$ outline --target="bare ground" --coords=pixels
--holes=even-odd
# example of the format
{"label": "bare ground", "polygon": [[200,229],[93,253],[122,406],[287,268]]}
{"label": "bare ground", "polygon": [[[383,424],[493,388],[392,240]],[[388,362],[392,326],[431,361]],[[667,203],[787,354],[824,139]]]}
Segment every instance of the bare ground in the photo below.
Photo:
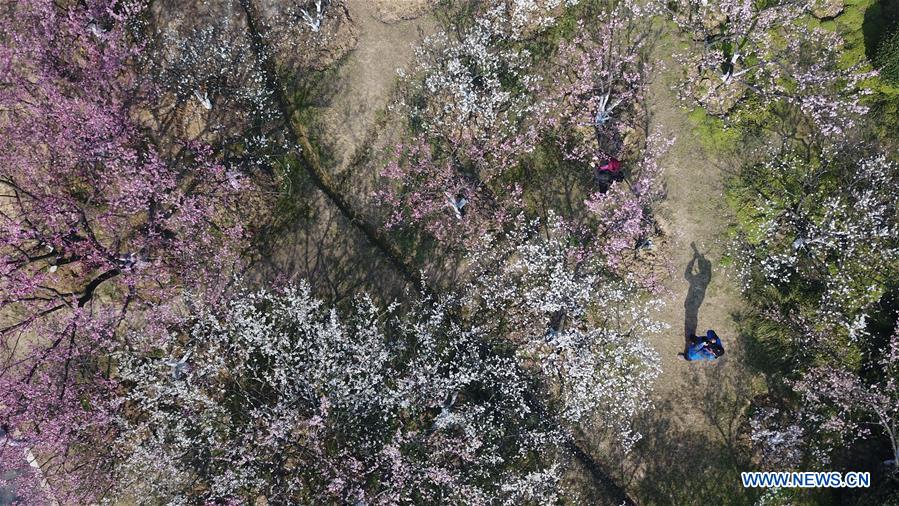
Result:
{"label": "bare ground", "polygon": [[[744,457],[738,449],[739,429],[753,391],[751,375],[745,370],[735,319],[741,309],[739,282],[735,269],[726,262],[728,246],[727,232],[732,216],[724,198],[724,172],[732,154],[713,152],[705,148],[684,108],[671,87],[682,72],[671,59],[672,39],[666,38],[658,44],[652,59],[663,64],[657,65],[647,95],[651,132],[677,138],[662,162],[667,195],[658,214],[667,235],[666,252],[673,266],[672,274],[664,283],[668,291],[657,318],[669,325],[668,330],[650,339],[660,356],[662,370],[655,389],[654,400],[657,406],[638,423],[644,437],[632,456],[622,459],[619,473],[633,494],[647,504],[742,504],[753,500],[738,484],[739,471],[745,467]],[[727,354],[715,362],[687,362],[676,355],[684,350],[686,333],[704,334],[707,329],[714,329],[722,339]]]}
{"label": "bare ground", "polygon": [[[340,88],[322,114],[321,119],[326,126],[338,173],[345,171],[355,159],[364,155],[363,151],[375,145],[384,146],[386,129],[378,128],[382,114],[391,99],[397,80],[397,69],[406,67],[412,60],[414,47],[424,35],[434,30],[434,20],[422,11],[418,3],[401,0],[391,5],[390,16],[385,16],[383,5],[369,0],[348,0],[347,4],[352,19],[359,31],[358,46],[339,69],[337,78]],[[387,23],[378,18],[392,19],[402,17],[415,16],[415,18]]]}

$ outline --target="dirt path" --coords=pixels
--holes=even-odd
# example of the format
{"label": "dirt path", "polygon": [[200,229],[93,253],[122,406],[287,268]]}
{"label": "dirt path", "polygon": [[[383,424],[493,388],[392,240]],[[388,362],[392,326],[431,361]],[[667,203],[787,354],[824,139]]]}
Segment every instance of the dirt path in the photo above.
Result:
{"label": "dirt path", "polygon": [[[751,381],[743,366],[735,318],[741,308],[739,283],[734,267],[726,266],[727,232],[732,217],[724,199],[723,173],[726,156],[705,148],[697,130],[671,89],[681,72],[669,55],[676,43],[668,36],[659,43],[652,59],[665,62],[665,67],[658,66],[646,98],[651,114],[651,132],[676,137],[676,141],[662,161],[667,195],[658,215],[669,237],[669,251],[665,252],[675,269],[664,283],[669,292],[657,317],[671,327],[651,340],[661,357],[662,372],[655,389],[656,408],[641,421],[639,426],[644,438],[627,464],[621,466],[622,479],[641,501],[647,504],[739,504],[752,500],[739,485],[739,470],[745,466],[736,447],[739,427],[751,392]],[[686,362],[676,355],[684,349],[686,328],[700,334],[711,328],[720,334],[727,354],[716,362]]]}
{"label": "dirt path", "polygon": [[[659,317],[672,327],[652,342],[662,356],[663,375],[657,392],[663,396],[683,386],[689,371],[731,367],[740,363],[741,355],[735,344],[736,326],[732,315],[740,309],[740,297],[738,281],[734,269],[721,264],[726,252],[727,230],[731,216],[724,197],[722,160],[705,148],[689,118],[670,88],[679,71],[675,67],[654,76],[647,99],[651,113],[651,131],[676,138],[675,144],[662,160],[667,196],[660,209],[660,215],[670,237],[670,259],[676,269],[665,285],[671,292]],[[686,363],[675,355],[684,348],[685,319],[695,318],[691,323],[699,334],[712,327],[721,336],[727,349],[725,357],[714,363]],[[694,257],[692,276],[692,288],[685,272]],[[694,308],[694,314],[688,316],[685,304]],[[708,262],[704,268],[702,256]],[[703,298],[702,287],[707,284]]]}
{"label": "dirt path", "polygon": [[[414,55],[414,45],[418,43],[423,34],[431,33],[434,28],[434,21],[427,13],[408,20],[391,21],[400,16],[409,17],[418,14],[418,2],[407,0],[397,0],[381,5],[371,0],[348,0],[347,4],[350,15],[360,33],[356,48],[340,67],[335,81],[340,87],[327,108],[322,111],[321,119],[330,133],[336,172],[342,172],[347,169],[356,156],[369,144],[383,144],[384,139],[378,137],[387,129],[376,129],[380,114],[387,106],[397,81],[397,69],[407,67]],[[387,5],[389,12],[385,14],[383,5]],[[380,19],[390,19],[389,24]]]}

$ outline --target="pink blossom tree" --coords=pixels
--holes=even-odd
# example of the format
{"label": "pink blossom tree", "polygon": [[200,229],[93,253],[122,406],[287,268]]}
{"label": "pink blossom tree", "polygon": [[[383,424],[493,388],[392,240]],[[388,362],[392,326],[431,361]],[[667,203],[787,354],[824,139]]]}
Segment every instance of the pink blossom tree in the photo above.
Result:
{"label": "pink blossom tree", "polygon": [[[0,108],[5,116],[0,124],[4,141],[0,149],[0,333],[4,350],[0,381],[0,419],[10,434],[36,456],[42,475],[60,502],[91,502],[108,484],[108,466],[99,458],[75,465],[73,458],[96,456],[112,436],[111,413],[117,410],[108,354],[119,341],[122,322],[139,323],[150,332],[176,319],[177,298],[185,287],[202,287],[212,295],[228,283],[249,232],[241,222],[259,203],[247,191],[252,183],[239,172],[216,161],[206,146],[189,143],[177,156],[156,147],[136,118],[141,116],[141,101],[154,96],[154,90],[133,68],[142,48],[135,43],[141,10],[139,3],[98,0],[63,8],[51,1],[31,0],[10,6],[0,23]],[[20,459],[0,459],[0,474],[20,467]]]}
{"label": "pink blossom tree", "polygon": [[432,147],[423,137],[397,147],[396,157],[383,169],[381,174],[389,184],[376,193],[383,206],[392,209],[384,226],[393,229],[409,223],[420,225],[422,229],[442,243],[465,248],[471,247],[485,233],[501,231],[523,208],[520,190],[514,185],[508,187],[487,183],[476,174],[459,167],[460,163],[454,158],[444,158],[439,147]]}
{"label": "pink blossom tree", "polygon": [[[662,197],[660,160],[672,141],[659,136],[645,137],[648,116],[643,101],[646,78],[652,67],[648,61],[649,42],[654,34],[648,10],[633,2],[621,2],[599,12],[592,29],[582,29],[572,41],[562,43],[543,84],[541,94],[546,110],[541,116],[543,149],[565,161],[560,165],[587,176],[581,180],[579,191],[586,197],[557,208],[580,239],[584,255],[598,255],[613,269],[620,269],[636,245],[655,234],[652,208]],[[622,180],[607,186],[594,181],[609,161],[621,164]],[[543,198],[540,207],[549,207],[553,201]]]}
{"label": "pink blossom tree", "polygon": [[[578,35],[571,40],[560,43],[557,56],[550,63],[549,77],[542,84],[541,96],[545,101],[546,113],[539,116],[546,127],[552,130],[565,158],[584,164],[603,162],[613,157],[623,158],[624,137],[633,137],[646,123],[646,112],[643,105],[644,89],[650,66],[647,61],[648,43],[652,34],[650,14],[631,2],[619,2],[615,7],[601,10],[588,29],[583,20],[578,23]],[[639,143],[629,138],[632,150],[639,151]]]}
{"label": "pink blossom tree", "polygon": [[833,366],[813,367],[794,387],[802,396],[802,415],[805,423],[819,431],[822,438],[828,438],[819,457],[826,462],[827,452],[871,435],[873,430],[879,430],[889,442],[890,458],[884,461],[892,471],[892,477],[899,480],[899,399],[899,329],[897,329],[867,379],[852,371]]}

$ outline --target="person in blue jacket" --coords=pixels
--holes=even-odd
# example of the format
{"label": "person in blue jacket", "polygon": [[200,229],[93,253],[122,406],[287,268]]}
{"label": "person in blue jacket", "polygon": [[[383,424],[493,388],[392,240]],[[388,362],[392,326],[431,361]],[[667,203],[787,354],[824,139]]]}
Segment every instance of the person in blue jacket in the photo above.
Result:
{"label": "person in blue jacket", "polygon": [[704,337],[691,336],[690,340],[683,353],[678,353],[678,355],[688,361],[708,360],[709,361],[719,359],[724,353],[724,349],[720,339],[714,331],[709,329]]}

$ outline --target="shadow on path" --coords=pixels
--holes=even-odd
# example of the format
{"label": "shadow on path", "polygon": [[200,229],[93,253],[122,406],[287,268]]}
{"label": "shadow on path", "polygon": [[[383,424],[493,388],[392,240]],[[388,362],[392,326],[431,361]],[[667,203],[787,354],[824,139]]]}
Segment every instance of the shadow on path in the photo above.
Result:
{"label": "shadow on path", "polygon": [[695,242],[690,244],[693,251],[693,256],[687,265],[684,276],[689,284],[687,295],[684,302],[685,314],[685,346],[689,344],[690,338],[696,334],[699,309],[705,297],[706,290],[711,280],[711,263],[697,248]]}
{"label": "shadow on path", "polygon": [[[619,482],[624,484],[644,505],[709,505],[750,506],[756,503],[764,489],[742,488],[740,472],[754,469],[750,455],[741,439],[742,426],[752,393],[742,370],[735,367],[729,369],[710,367],[706,368],[692,368],[687,372],[690,389],[671,392],[657,402],[657,408],[643,413],[635,422],[635,427],[643,436],[633,450],[639,457],[633,467],[622,466],[616,471],[620,473]],[[679,404],[693,407],[688,418],[677,418],[670,416]],[[624,463],[627,459],[620,455],[618,462]]]}

